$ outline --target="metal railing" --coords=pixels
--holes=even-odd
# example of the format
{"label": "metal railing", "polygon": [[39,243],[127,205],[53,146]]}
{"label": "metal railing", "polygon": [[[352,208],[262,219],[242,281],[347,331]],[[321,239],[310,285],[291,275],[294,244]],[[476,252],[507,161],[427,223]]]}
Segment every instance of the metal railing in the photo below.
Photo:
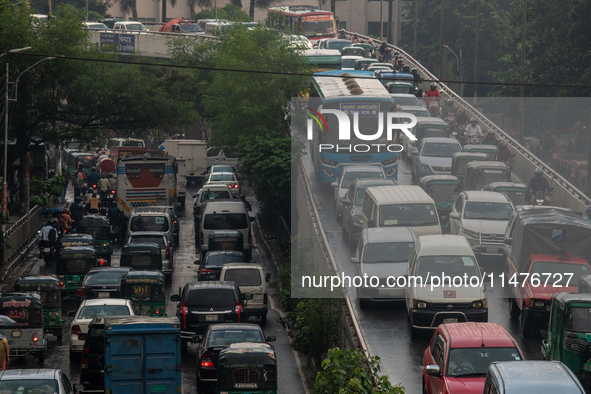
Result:
{"label": "metal railing", "polygon": [[42,224],[42,219],[41,215],[42,209],[40,206],[34,206],[28,213],[22,217],[9,229],[5,231],[3,235],[6,243],[6,247],[3,254],[2,268],[5,272],[16,259],[27,247],[31,239],[35,237],[36,233]]}

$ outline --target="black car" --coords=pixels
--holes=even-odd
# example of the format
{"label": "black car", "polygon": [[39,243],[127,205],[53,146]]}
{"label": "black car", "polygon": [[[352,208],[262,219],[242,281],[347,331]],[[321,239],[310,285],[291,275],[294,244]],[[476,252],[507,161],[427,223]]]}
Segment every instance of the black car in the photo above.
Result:
{"label": "black car", "polygon": [[193,340],[195,335],[200,336],[204,334],[210,324],[240,322],[246,319],[244,300],[252,299],[253,293],[242,294],[238,286],[235,282],[218,281],[188,282],[179,294],[171,295],[171,301],[177,301],[176,315],[181,324],[181,349],[183,353],[187,353],[188,342]]}
{"label": "black car", "polygon": [[249,262],[244,253],[237,251],[215,251],[206,253],[205,258],[201,260],[196,260],[193,264],[199,264],[198,271],[198,281],[219,280],[223,265],[230,263],[236,263]]}
{"label": "black car", "polygon": [[205,385],[213,385],[217,380],[217,364],[219,352],[225,347],[231,344],[248,342],[255,343],[261,343],[272,342],[276,340],[275,336],[266,337],[258,324],[234,323],[209,325],[202,338],[198,340],[197,355],[197,385],[199,394],[204,392]]}
{"label": "black car", "polygon": [[102,267],[96,267],[90,270],[86,275],[80,287],[77,291],[77,300],[79,306],[85,299],[106,298],[120,298],[120,290],[121,278],[132,269],[129,267],[116,267],[104,266]]}

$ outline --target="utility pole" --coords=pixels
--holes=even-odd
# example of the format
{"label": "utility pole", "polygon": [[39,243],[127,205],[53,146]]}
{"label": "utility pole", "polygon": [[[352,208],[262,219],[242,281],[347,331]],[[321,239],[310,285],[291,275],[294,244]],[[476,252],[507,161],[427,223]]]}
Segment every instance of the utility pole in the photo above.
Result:
{"label": "utility pole", "polygon": [[86,20],[88,23],[89,19],[89,0],[86,0]]}
{"label": "utility pole", "polygon": [[383,41],[384,34],[383,29],[383,0],[380,0],[380,40]]}
{"label": "utility pole", "polygon": [[48,17],[51,17],[52,15],[52,5],[51,0],[46,0],[47,13]]}
{"label": "utility pole", "polygon": [[439,75],[439,79],[443,79],[443,65],[444,61],[443,48],[444,26],[444,0],[441,0],[441,10],[440,31],[440,58]]}
{"label": "utility pole", "polygon": [[525,124],[524,113],[524,94],[525,72],[525,59],[526,37],[526,20],[527,0],[523,0],[522,23],[522,32],[521,53],[521,57],[520,94],[520,119],[519,138],[519,142],[523,144],[524,128]]}
{"label": "utility pole", "polygon": [[[214,18],[217,22],[218,17],[217,14],[217,0],[214,0]],[[319,7],[320,5],[320,0],[319,1]],[[253,1],[255,0],[250,0]]]}
{"label": "utility pole", "polygon": [[478,66],[479,56],[479,42],[480,20],[480,0],[477,0],[476,21],[476,27],[475,50],[475,64],[474,79],[475,83],[474,88],[474,106],[477,102],[478,92],[478,70],[479,64]]}
{"label": "utility pole", "polygon": [[461,82],[460,87],[460,96],[463,97],[464,89],[464,78],[463,73],[462,54],[462,49],[460,49],[460,78]]}
{"label": "utility pole", "polygon": [[417,35],[418,15],[418,0],[414,0],[414,6],[415,4],[414,11],[414,38],[413,53],[413,57],[415,57],[416,59],[417,53]]}
{"label": "utility pole", "polygon": [[394,35],[392,23],[393,21],[393,1],[395,0],[388,0],[388,27],[387,32],[388,30],[387,38],[388,36],[387,41],[392,44],[394,44],[394,42],[393,35]]}

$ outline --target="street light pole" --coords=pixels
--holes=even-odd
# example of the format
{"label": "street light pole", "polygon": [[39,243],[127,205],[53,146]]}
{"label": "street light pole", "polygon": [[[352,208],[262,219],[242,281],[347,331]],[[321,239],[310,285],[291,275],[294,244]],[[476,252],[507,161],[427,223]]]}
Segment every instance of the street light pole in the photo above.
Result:
{"label": "street light pole", "polygon": [[445,44],[443,46],[449,50],[456,57],[457,63],[457,71],[459,71],[460,75],[460,95],[462,98],[463,94],[463,85],[464,87],[463,80],[462,65],[461,60],[461,56],[462,52],[460,48],[460,59],[456,54],[450,47]]}

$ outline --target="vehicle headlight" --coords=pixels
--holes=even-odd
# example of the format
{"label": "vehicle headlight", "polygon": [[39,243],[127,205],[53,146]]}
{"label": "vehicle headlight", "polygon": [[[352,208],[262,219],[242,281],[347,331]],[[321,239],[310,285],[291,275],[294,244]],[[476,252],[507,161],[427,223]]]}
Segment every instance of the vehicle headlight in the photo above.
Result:
{"label": "vehicle headlight", "polygon": [[462,226],[460,226],[459,229],[459,233],[462,233],[459,235],[463,235],[470,238],[478,238],[479,235],[478,232],[473,231],[466,228]]}
{"label": "vehicle headlight", "polygon": [[388,166],[394,164],[398,161],[398,157],[394,157],[394,158],[382,161],[381,164],[383,166]]}
{"label": "vehicle headlight", "polygon": [[472,303],[472,309],[487,309],[487,299],[483,299],[483,300],[476,301]]}
{"label": "vehicle headlight", "polygon": [[416,300],[414,300],[413,304],[413,308],[418,309],[425,309],[427,306],[427,302]]}
{"label": "vehicle headlight", "polygon": [[545,301],[541,300],[535,300],[534,303],[534,307],[537,308],[545,308]]}
{"label": "vehicle headlight", "polygon": [[429,165],[424,163],[420,163],[419,165],[419,169],[427,170],[430,169]]}
{"label": "vehicle headlight", "polygon": [[335,161],[324,158],[321,158],[321,162],[326,165],[335,167],[338,166],[339,163]]}

